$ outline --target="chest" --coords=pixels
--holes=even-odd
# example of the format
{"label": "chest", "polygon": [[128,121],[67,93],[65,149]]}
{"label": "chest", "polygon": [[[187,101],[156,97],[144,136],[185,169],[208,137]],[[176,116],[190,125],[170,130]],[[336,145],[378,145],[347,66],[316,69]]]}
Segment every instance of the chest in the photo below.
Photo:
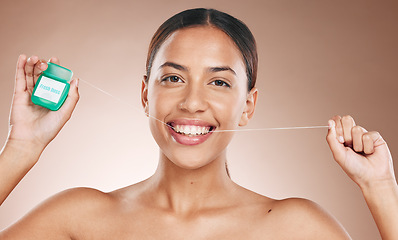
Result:
{"label": "chest", "polygon": [[255,217],[234,215],[228,215],[206,216],[182,219],[164,215],[155,214],[148,212],[146,213],[137,213],[136,216],[112,217],[105,219],[99,219],[89,224],[77,239],[122,239],[136,240],[156,239],[169,240],[182,240],[186,239],[193,240],[218,240],[225,239],[232,240],[237,239],[244,240],[257,239],[275,239],[276,235],[271,226],[267,227],[264,223]]}

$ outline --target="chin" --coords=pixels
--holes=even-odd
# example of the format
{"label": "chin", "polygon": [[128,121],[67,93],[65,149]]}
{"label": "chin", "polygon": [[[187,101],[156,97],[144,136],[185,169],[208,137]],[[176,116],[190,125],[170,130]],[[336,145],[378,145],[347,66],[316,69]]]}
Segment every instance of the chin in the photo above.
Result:
{"label": "chin", "polygon": [[197,152],[195,155],[195,152],[190,150],[191,149],[186,149],[186,151],[183,151],[179,150],[178,152],[170,153],[164,153],[166,159],[178,167],[184,169],[189,170],[193,170],[201,168],[210,164],[218,159],[218,156],[212,156],[212,154],[207,154],[202,152],[198,154]]}
{"label": "chin", "polygon": [[180,156],[173,156],[169,158],[168,159],[177,166],[184,169],[191,170],[199,169],[200,168],[207,165],[213,161],[215,159],[207,159],[203,157],[205,156],[186,156],[188,155],[192,155],[192,152],[191,154],[187,153],[189,154],[177,154]]}

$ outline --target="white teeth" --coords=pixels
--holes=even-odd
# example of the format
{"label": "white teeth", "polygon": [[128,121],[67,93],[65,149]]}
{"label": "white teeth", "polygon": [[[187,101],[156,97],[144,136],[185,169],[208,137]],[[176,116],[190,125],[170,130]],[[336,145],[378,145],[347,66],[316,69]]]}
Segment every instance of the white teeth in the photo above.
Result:
{"label": "white teeth", "polygon": [[186,125],[186,126],[183,127],[182,133],[189,134],[191,134],[190,129],[190,127]]}
{"label": "white teeth", "polygon": [[176,132],[187,135],[204,135],[210,132],[210,127],[204,127],[192,125],[176,125],[173,127]]}

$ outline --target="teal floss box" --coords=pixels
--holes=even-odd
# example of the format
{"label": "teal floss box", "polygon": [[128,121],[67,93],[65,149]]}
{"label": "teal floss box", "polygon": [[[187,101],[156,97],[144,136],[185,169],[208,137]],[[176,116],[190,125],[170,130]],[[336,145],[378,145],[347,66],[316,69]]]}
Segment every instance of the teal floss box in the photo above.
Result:
{"label": "teal floss box", "polygon": [[48,67],[39,77],[33,90],[31,98],[32,102],[37,105],[47,108],[53,111],[57,111],[63,104],[68,94],[70,87],[69,83],[72,77],[73,73],[72,71],[59,65],[49,62],[47,62]]}

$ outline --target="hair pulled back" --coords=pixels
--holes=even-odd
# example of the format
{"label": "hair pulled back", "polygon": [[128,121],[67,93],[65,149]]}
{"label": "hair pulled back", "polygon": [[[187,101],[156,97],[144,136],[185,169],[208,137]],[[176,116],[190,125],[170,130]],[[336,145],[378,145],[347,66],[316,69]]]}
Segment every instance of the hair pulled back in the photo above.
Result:
{"label": "hair pulled back", "polygon": [[149,79],[153,61],[161,45],[171,34],[180,29],[198,26],[213,26],[221,30],[229,36],[234,42],[240,51],[242,55],[246,69],[246,73],[248,82],[248,90],[250,91],[256,84],[258,59],[255,39],[248,27],[243,22],[232,16],[223,12],[213,9],[197,8],[183,11],[173,16],[164,22],[155,33],[150,43],[147,57],[146,70],[147,79]]}

